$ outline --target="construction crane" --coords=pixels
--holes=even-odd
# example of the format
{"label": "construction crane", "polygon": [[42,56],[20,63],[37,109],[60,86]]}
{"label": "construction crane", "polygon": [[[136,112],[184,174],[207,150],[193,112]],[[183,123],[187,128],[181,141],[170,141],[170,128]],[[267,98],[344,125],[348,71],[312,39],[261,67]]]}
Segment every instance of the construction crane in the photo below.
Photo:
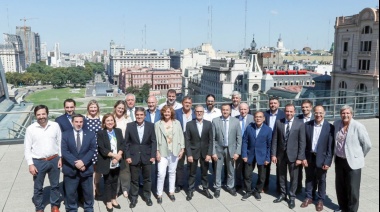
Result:
{"label": "construction crane", "polygon": [[23,30],[24,28],[24,40],[25,44],[23,45],[25,45],[24,50],[25,48],[25,56],[26,60],[25,62],[29,64],[30,60],[28,53],[28,47],[29,49],[28,43],[28,39],[30,38],[27,38],[26,33],[26,22],[27,20],[38,19],[36,18],[25,18],[25,17],[19,20],[24,22]]}

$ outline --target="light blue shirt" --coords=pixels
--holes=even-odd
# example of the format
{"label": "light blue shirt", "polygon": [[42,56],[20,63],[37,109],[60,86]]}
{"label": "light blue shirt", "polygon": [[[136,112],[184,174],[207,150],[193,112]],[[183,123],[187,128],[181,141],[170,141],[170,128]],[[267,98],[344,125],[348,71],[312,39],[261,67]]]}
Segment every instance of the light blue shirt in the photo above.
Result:
{"label": "light blue shirt", "polygon": [[143,138],[144,130],[145,122],[144,122],[140,125],[137,124],[137,129],[140,142],[141,143]]}
{"label": "light blue shirt", "polygon": [[257,126],[257,123],[256,126],[256,139],[258,135],[263,125],[262,123],[260,127]]}
{"label": "light blue shirt", "polygon": [[186,114],[186,112],[185,114],[182,110],[183,114],[183,124],[182,122],[183,126],[183,132],[186,132],[186,125],[188,121],[189,123],[192,119],[192,115],[191,113],[187,119]]}
{"label": "light blue shirt", "polygon": [[272,131],[274,130],[274,126],[276,121],[277,113],[278,115],[278,109],[274,114],[270,113],[269,127],[273,130]]}

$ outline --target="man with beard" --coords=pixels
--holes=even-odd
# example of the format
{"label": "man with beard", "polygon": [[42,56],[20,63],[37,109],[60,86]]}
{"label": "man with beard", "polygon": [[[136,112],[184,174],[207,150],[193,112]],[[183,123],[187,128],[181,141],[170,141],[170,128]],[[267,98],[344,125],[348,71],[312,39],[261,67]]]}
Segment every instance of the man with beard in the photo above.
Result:
{"label": "man with beard", "polygon": [[222,115],[221,110],[215,107],[215,96],[212,94],[208,94],[206,97],[206,106],[204,115],[204,119],[212,122],[213,119],[221,116]]}
{"label": "man with beard", "polygon": [[35,210],[38,212],[44,212],[43,197],[43,185],[46,174],[49,176],[50,188],[50,196],[51,212],[59,212],[60,200],[59,183],[60,169],[62,165],[61,158],[61,131],[60,127],[56,122],[48,121],[48,115],[49,111],[47,106],[43,105],[39,105],[34,108],[34,114],[37,120],[37,121],[29,126],[26,131],[24,142],[24,150],[25,158],[28,164],[30,174],[32,174],[34,183],[34,194],[32,200],[35,206]]}
{"label": "man with beard", "polygon": [[177,102],[176,101],[176,91],[173,89],[169,89],[167,92],[167,101],[159,105],[159,109],[161,110],[165,105],[167,105],[171,107],[175,110],[182,108],[182,107],[181,103]]}
{"label": "man with beard", "polygon": [[241,93],[238,91],[234,91],[232,94],[231,112],[231,116],[234,117],[239,116],[240,114],[239,106],[241,101]]}
{"label": "man with beard", "polygon": [[76,104],[75,100],[71,99],[66,99],[64,102],[64,106],[65,114],[62,115],[56,118],[55,120],[59,125],[62,133],[63,132],[67,130],[71,130],[73,129],[72,124],[72,120],[71,116],[75,114],[75,110]]}

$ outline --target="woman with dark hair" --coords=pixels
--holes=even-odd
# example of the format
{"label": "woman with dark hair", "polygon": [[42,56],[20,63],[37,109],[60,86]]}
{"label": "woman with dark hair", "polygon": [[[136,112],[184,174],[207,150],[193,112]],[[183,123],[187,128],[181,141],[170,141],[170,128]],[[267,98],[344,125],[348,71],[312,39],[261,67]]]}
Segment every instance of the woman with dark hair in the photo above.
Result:
{"label": "woman with dark hair", "polygon": [[97,172],[103,174],[105,187],[105,195],[106,207],[108,212],[113,211],[113,207],[120,209],[120,205],[117,203],[116,199],[118,180],[120,171],[122,171],[126,168],[125,161],[122,156],[125,146],[125,142],[123,138],[122,131],[116,127],[116,122],[113,114],[108,113],[103,117],[102,122],[102,126],[103,130],[101,130],[97,133],[98,151]]}
{"label": "woman with dark hair", "polygon": [[[113,115],[115,119],[116,123],[116,128],[122,129],[121,130],[123,134],[123,138],[125,138],[125,132],[127,127],[127,123],[133,122],[132,121],[132,120],[126,113],[126,105],[125,101],[121,100],[118,100],[115,104],[114,106]],[[125,198],[128,198],[128,192],[130,188],[131,177],[130,168],[128,163],[126,163],[126,169],[120,172],[119,177],[117,189],[117,195],[119,192],[120,188]]]}
{"label": "woman with dark hair", "polygon": [[156,159],[158,163],[157,198],[157,203],[160,204],[162,203],[162,199],[163,187],[165,179],[167,166],[168,167],[169,179],[169,196],[170,200],[174,202],[175,200],[174,194],[175,188],[176,169],[178,161],[183,155],[185,146],[184,143],[184,137],[181,125],[179,121],[175,119],[175,114],[174,109],[169,106],[164,106],[161,110],[161,120],[155,123],[155,131],[157,143],[157,154]]}

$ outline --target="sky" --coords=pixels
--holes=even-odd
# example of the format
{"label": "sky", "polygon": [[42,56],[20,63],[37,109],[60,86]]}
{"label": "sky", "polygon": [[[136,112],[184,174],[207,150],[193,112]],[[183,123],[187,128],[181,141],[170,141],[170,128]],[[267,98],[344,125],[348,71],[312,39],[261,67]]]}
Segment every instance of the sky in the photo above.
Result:
{"label": "sky", "polygon": [[32,27],[32,31],[39,33],[41,38],[41,42],[47,42],[48,50],[52,51],[55,43],[60,43],[61,52],[75,53],[108,50],[111,39],[117,44],[125,45],[127,49],[154,49],[160,51],[171,48],[178,50],[200,46],[203,43],[212,43],[214,50],[231,51],[237,51],[249,47],[253,34],[258,48],[265,46],[275,46],[280,34],[286,49],[301,49],[306,46],[316,49],[329,49],[334,39],[334,28],[336,17],[341,16],[350,16],[358,13],[366,7],[377,8],[378,0],[321,0],[317,1],[305,0],[180,0],[69,0],[62,1],[42,0],[35,1],[24,0],[0,0],[0,32],[15,34],[16,26],[23,26],[24,22],[19,19],[27,18],[26,25]]}

